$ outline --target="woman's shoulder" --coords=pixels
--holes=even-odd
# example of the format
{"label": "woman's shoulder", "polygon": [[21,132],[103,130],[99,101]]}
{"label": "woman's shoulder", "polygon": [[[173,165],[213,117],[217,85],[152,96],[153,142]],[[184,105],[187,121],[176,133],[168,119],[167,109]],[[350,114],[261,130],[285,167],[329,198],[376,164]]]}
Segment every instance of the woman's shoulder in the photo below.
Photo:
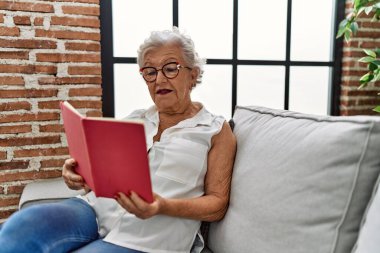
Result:
{"label": "woman's shoulder", "polygon": [[154,106],[152,106],[147,109],[137,109],[133,111],[127,116],[126,115],[125,119],[144,119],[148,117],[153,117],[155,115],[156,111]]}

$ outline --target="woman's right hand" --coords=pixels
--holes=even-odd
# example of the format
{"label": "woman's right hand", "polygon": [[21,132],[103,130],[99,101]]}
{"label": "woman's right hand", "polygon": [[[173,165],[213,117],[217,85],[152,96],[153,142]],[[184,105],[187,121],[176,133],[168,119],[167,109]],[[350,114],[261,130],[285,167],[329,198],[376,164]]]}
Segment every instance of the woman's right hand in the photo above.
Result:
{"label": "woman's right hand", "polygon": [[79,190],[84,188],[87,192],[88,190],[88,186],[86,185],[84,180],[82,176],[81,176],[75,172],[75,167],[77,166],[77,162],[72,158],[65,160],[65,162],[63,166],[62,175],[66,184],[70,189],[75,190]]}

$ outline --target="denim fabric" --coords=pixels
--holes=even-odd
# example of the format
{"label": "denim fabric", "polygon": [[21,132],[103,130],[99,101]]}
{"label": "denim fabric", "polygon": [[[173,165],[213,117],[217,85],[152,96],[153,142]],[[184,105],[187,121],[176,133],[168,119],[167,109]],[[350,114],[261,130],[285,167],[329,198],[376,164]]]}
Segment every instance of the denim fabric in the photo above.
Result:
{"label": "denim fabric", "polygon": [[101,239],[97,239],[99,240],[94,241],[79,249],[75,251],[72,252],[75,253],[106,253],[110,252],[115,253],[143,253],[143,252],[126,248],[113,244],[106,242]]}
{"label": "denim fabric", "polygon": [[0,253],[23,253],[27,252],[40,253],[52,253],[69,252],[81,248],[78,252],[82,253],[87,252],[95,252],[136,253],[139,251],[132,251],[128,249],[104,242],[99,238],[95,212],[86,202],[78,198],[70,199],[55,203],[42,204],[29,207],[13,214],[3,225],[0,231]]}

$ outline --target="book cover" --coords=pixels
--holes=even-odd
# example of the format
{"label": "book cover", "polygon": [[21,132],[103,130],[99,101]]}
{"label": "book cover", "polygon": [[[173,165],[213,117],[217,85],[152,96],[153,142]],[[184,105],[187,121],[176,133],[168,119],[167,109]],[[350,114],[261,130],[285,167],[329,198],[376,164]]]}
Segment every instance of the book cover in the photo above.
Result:
{"label": "book cover", "polygon": [[72,106],[66,101],[60,103],[65,132],[66,133],[70,156],[77,161],[76,172],[82,176],[91,189],[95,192],[96,196],[113,198],[117,192],[122,192],[128,195],[131,190],[135,192],[142,198],[150,204],[153,200],[144,127],[143,122],[134,121],[118,120],[111,118],[106,118],[84,117]]}

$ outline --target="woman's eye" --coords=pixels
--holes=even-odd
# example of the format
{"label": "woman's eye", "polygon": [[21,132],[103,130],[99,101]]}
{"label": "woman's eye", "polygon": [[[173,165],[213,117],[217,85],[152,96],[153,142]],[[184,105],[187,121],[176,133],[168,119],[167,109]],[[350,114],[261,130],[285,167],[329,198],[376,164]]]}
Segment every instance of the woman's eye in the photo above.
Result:
{"label": "woman's eye", "polygon": [[145,75],[152,76],[156,75],[156,71],[152,69],[153,70],[147,70],[145,71]]}
{"label": "woman's eye", "polygon": [[167,66],[166,68],[165,66],[165,71],[168,72],[176,72],[177,71],[177,67],[175,66]]}

